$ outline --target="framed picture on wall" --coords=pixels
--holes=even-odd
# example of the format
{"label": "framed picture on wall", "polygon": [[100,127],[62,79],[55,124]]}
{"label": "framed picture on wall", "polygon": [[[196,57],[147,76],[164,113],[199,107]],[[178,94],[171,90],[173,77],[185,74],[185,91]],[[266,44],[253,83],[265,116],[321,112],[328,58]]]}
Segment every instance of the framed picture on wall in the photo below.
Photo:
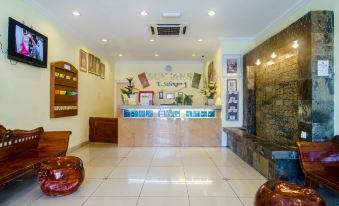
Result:
{"label": "framed picture on wall", "polygon": [[241,77],[242,75],[242,66],[241,55],[223,55],[223,62],[222,67],[223,77]]}
{"label": "framed picture on wall", "polygon": [[104,63],[100,63],[100,75],[101,79],[105,79],[105,64]]}
{"label": "framed picture on wall", "polygon": [[212,61],[208,66],[208,82],[215,81],[215,75],[214,64]]}
{"label": "framed picture on wall", "polygon": [[79,63],[80,71],[87,72],[87,52],[83,51],[85,50],[80,49],[79,56]]}
{"label": "framed picture on wall", "polygon": [[227,82],[227,91],[229,92],[233,92],[237,91],[237,79],[228,79]]}
{"label": "framed picture on wall", "polygon": [[239,93],[237,92],[227,92],[226,95],[226,121],[238,121],[239,111]]}
{"label": "framed picture on wall", "polygon": [[100,76],[100,59],[97,57],[95,57],[95,74],[98,76]]}
{"label": "framed picture on wall", "polygon": [[94,55],[89,53],[88,56],[88,72],[94,74],[95,74],[95,59]]}
{"label": "framed picture on wall", "polygon": [[149,87],[150,85],[145,72],[141,73],[138,75],[138,77],[143,88]]}
{"label": "framed picture on wall", "polygon": [[170,92],[166,93],[166,99],[175,99],[175,93],[173,92]]}
{"label": "framed picture on wall", "polygon": [[164,98],[163,93],[164,92],[159,92],[159,99],[163,99]]}

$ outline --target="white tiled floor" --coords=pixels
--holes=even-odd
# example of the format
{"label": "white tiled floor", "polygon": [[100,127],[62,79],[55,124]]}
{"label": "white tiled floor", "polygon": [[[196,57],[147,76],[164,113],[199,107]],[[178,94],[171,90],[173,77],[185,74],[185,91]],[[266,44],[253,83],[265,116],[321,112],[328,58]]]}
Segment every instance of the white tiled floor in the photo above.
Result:
{"label": "white tiled floor", "polygon": [[9,206],[47,206],[65,206],[92,206],[96,205],[103,206],[109,205],[120,206],[151,206],[155,205],[172,206],[220,206],[253,205],[253,198],[258,187],[265,182],[265,178],[226,148],[179,148],[175,147],[141,148],[119,148],[110,144],[89,144],[70,154],[82,158],[85,166],[86,179],[78,191],[69,196],[63,197],[49,197],[41,193],[35,180],[36,174],[28,174],[8,184],[4,190],[0,191],[0,205]]}

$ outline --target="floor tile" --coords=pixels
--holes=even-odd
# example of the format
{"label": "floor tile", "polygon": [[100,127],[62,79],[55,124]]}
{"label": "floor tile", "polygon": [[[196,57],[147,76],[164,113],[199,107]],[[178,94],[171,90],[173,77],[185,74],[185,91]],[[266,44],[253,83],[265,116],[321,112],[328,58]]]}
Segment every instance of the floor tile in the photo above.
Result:
{"label": "floor tile", "polygon": [[140,197],[137,206],[160,206],[158,205],[165,206],[189,206],[189,201],[187,197]]}
{"label": "floor tile", "polygon": [[39,186],[36,180],[37,176],[35,172],[30,172],[6,184],[5,187],[0,190],[0,205],[13,206],[26,206],[40,198],[43,194],[41,191]]}
{"label": "floor tile", "polygon": [[184,168],[186,179],[194,179],[192,180],[201,179],[212,179],[219,180],[223,178],[223,177],[220,172],[219,172],[215,166],[211,167],[205,166],[184,166]]}
{"label": "floor tile", "polygon": [[223,197],[221,196],[232,197],[236,197],[236,196],[232,189],[226,181],[221,181],[223,180],[217,181],[212,181],[214,180],[210,181],[197,181],[187,182],[187,186],[189,195],[190,197],[199,196],[218,196]]}
{"label": "floor tile", "polygon": [[122,160],[119,164],[119,166],[149,166],[151,163],[152,159],[148,158],[134,158],[129,156],[129,157],[126,158]]}
{"label": "floor tile", "polygon": [[85,164],[84,165],[85,173],[85,177],[88,178],[107,178],[112,171],[114,167],[106,167],[102,166],[102,167],[97,166],[93,166]]}
{"label": "floor tile", "polygon": [[240,199],[242,202],[244,206],[253,206],[254,204],[254,197],[240,197]]}
{"label": "floor tile", "polygon": [[141,193],[141,196],[177,196],[186,197],[188,196],[187,191],[185,180],[181,180],[173,180],[175,181],[167,180],[146,180]]}
{"label": "floor tile", "polygon": [[84,205],[85,206],[135,206],[138,199],[138,197],[90,197],[86,202]]}
{"label": "floor tile", "polygon": [[151,167],[148,173],[147,178],[148,179],[169,179],[173,180],[180,179],[185,179],[185,175],[184,172],[183,167]]}
{"label": "floor tile", "polygon": [[166,159],[161,159],[155,160],[154,158],[151,164],[152,167],[182,167],[183,165],[182,161],[180,160],[182,159],[176,158],[170,158]]}
{"label": "floor tile", "polygon": [[31,204],[30,206],[60,206],[64,205],[71,206],[80,206],[86,201],[88,197],[74,197],[68,196],[56,197],[52,197],[46,196],[44,195],[36,201]]}
{"label": "floor tile", "polygon": [[143,183],[143,181],[124,180],[112,179],[108,179],[103,182],[95,192],[92,196],[122,196],[120,197],[128,196],[132,197],[137,196],[139,196]]}
{"label": "floor tile", "polygon": [[86,178],[77,191],[70,195],[73,196],[91,196],[94,192],[99,186],[103,181],[102,179],[90,179]]}
{"label": "floor tile", "polygon": [[116,168],[115,168],[109,176],[109,178],[118,179],[145,179],[149,168],[149,167],[128,166],[120,166]]}
{"label": "floor tile", "polygon": [[190,205],[193,206],[242,206],[242,205],[241,201],[237,198],[233,197],[193,197],[191,198],[190,196]]}
{"label": "floor tile", "polygon": [[267,181],[265,180],[230,180],[228,181],[231,186],[239,197],[254,197],[259,187]]}
{"label": "floor tile", "polygon": [[224,177],[228,179],[267,179],[254,169],[249,166],[228,166],[226,167],[218,167]]}

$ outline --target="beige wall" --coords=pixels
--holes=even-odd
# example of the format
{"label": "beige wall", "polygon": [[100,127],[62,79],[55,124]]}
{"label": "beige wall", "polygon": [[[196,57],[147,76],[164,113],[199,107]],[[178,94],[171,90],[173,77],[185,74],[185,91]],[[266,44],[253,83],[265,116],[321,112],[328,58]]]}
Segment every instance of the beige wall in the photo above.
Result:
{"label": "beige wall", "polygon": [[5,53],[0,55],[0,123],[9,128],[32,129],[39,126],[43,126],[45,130],[70,130],[73,132],[70,142],[70,147],[77,145],[88,140],[88,121],[90,116],[113,116],[113,99],[114,75],[113,66],[109,60],[105,59],[99,54],[92,50],[85,44],[74,37],[63,31],[46,17],[41,15],[20,0],[11,0],[1,4],[0,11],[0,40],[7,48],[8,17],[10,16],[19,21],[25,21],[25,25],[32,25],[34,29],[45,35],[49,38],[48,66],[50,62],[62,60],[69,62],[78,68],[78,56],[80,48],[93,53],[100,57],[106,65],[106,79],[103,80],[96,76],[87,73],[79,72],[79,115],[74,117],[70,117],[55,119],[49,119],[49,84],[50,68],[42,69],[25,64],[19,63],[12,66]]}
{"label": "beige wall", "polygon": [[[128,77],[133,77],[137,89],[148,91],[153,91],[157,92],[159,91],[163,91],[165,96],[166,91],[172,92],[170,91],[176,92],[180,90],[185,94],[193,94],[193,105],[201,105],[205,103],[204,96],[199,92],[203,87],[203,77],[201,78],[200,85],[200,89],[191,88],[192,80],[186,80],[187,88],[183,89],[182,90],[183,86],[173,87],[157,87],[157,80],[151,80],[149,76],[148,77],[150,85],[149,87],[143,89],[138,78],[138,74],[145,72],[146,74],[153,73],[168,73],[165,69],[166,65],[171,65],[173,70],[169,73],[196,73],[203,74],[203,64],[199,61],[134,61],[128,61],[124,62],[117,62],[115,65],[115,82],[127,82],[126,79]],[[161,100],[158,99],[158,93],[155,96],[155,104],[164,103],[167,99]],[[186,82],[179,80],[175,80],[172,82]],[[167,83],[171,80],[166,80]],[[168,102],[172,102],[170,99]]]}
{"label": "beige wall", "polygon": [[335,97],[334,118],[335,126],[334,130],[335,134],[339,134],[339,88],[339,58],[338,54],[339,50],[339,27],[337,26],[339,22],[339,0],[308,0],[306,4],[296,10],[291,14],[283,18],[283,21],[278,23],[260,36],[257,41],[257,45],[258,45],[265,40],[271,36],[285,28],[292,23],[303,16],[310,11],[321,10],[329,10],[334,11],[335,34],[334,37],[334,55],[335,59],[334,66],[334,71],[336,75],[335,77],[334,86]]}
{"label": "beige wall", "polygon": [[[222,77],[222,64],[224,55],[229,55],[238,54],[243,55],[247,53],[255,44],[254,39],[248,38],[228,38],[230,39],[225,38],[220,41],[220,46],[216,52],[213,58],[215,68],[217,72],[218,80],[218,98],[217,102],[219,102],[222,106],[222,127],[243,127],[243,100],[242,96],[243,92],[243,77],[237,78],[231,78],[233,79],[237,79],[237,85],[239,93],[239,117],[238,121],[225,121],[226,110],[225,112],[226,105],[226,100],[227,78]],[[210,59],[207,63],[211,61]]]}

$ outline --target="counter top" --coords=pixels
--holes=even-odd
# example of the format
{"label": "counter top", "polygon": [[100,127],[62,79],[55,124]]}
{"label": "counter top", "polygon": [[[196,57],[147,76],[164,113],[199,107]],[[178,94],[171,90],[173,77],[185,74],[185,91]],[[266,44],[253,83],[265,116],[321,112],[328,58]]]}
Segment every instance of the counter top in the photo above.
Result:
{"label": "counter top", "polygon": [[213,106],[203,105],[199,106],[195,105],[191,106],[187,105],[152,105],[148,106],[136,105],[122,105],[124,106],[120,106],[120,109],[157,109],[177,109],[181,110],[190,109],[204,109],[209,110],[207,109],[216,110],[221,110],[221,106]]}

